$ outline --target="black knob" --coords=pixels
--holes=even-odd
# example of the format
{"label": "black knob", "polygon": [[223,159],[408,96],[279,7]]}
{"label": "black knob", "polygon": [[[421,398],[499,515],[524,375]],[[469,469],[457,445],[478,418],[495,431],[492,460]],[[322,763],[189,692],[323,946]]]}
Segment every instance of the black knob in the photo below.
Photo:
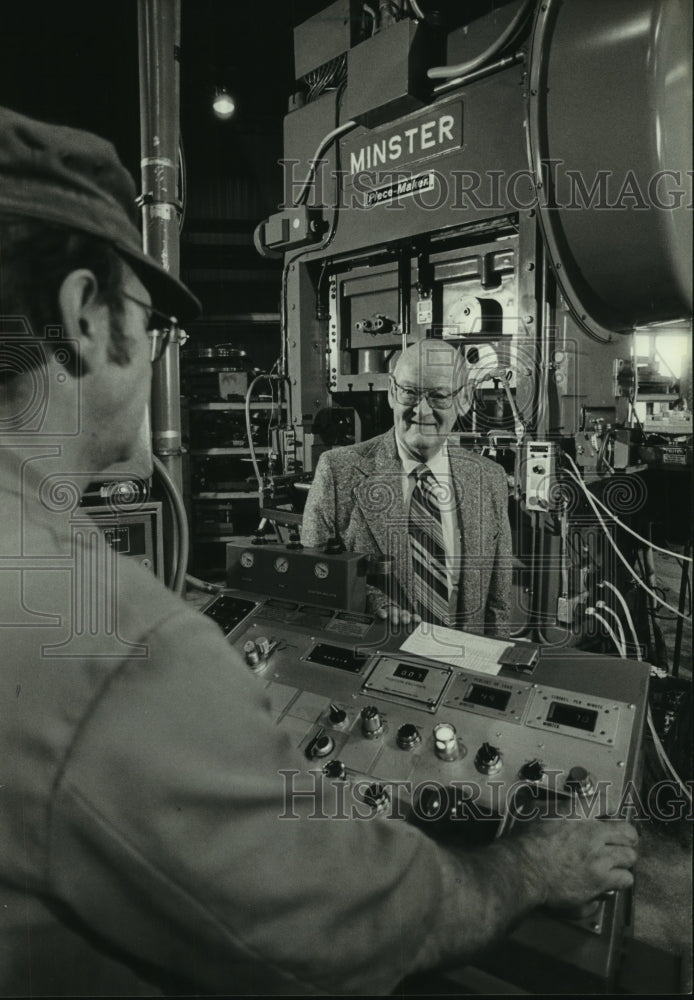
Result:
{"label": "black knob", "polygon": [[325,546],[325,552],[328,554],[338,554],[345,551],[345,547],[342,541],[339,537],[330,537]]}
{"label": "black knob", "polygon": [[335,704],[331,703],[329,710],[329,721],[334,725],[339,725],[345,722],[347,715],[346,711]]}
{"label": "black knob", "polygon": [[523,764],[520,770],[519,775],[522,780],[533,782],[540,782],[544,774],[544,766],[541,761],[534,759]]}
{"label": "black knob", "polygon": [[499,749],[485,741],[478,750],[475,760],[475,765],[482,773],[489,774],[496,772],[501,768],[501,754]]}
{"label": "black knob", "polygon": [[398,730],[396,739],[398,747],[404,750],[412,749],[416,745],[421,742],[421,736],[416,725],[409,723],[404,723]]}
{"label": "black knob", "polygon": [[595,789],[595,781],[593,777],[587,769],[581,766],[575,766],[570,769],[566,782],[566,788],[572,795],[579,796],[589,795],[593,793]]}
{"label": "black knob", "polygon": [[332,779],[344,779],[346,775],[346,771],[344,763],[342,761],[333,759],[327,762],[323,767],[323,773],[328,777]]}
{"label": "black knob", "polygon": [[325,756],[333,750],[335,746],[334,741],[332,738],[326,735],[322,735],[315,740],[313,747],[313,752],[315,756],[321,757]]}
{"label": "black knob", "polygon": [[335,749],[335,741],[321,729],[309,743],[306,748],[305,753],[308,759],[314,759],[328,756]]}

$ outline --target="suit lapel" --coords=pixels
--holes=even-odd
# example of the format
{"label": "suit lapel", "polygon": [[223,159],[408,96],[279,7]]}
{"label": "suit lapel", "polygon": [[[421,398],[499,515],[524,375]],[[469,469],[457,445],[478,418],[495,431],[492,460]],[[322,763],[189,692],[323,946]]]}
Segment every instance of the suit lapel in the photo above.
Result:
{"label": "suit lapel", "polygon": [[[456,494],[459,527],[461,534],[461,552],[462,568],[459,583],[458,612],[468,622],[479,621],[481,613],[481,575],[478,560],[481,554],[482,521],[485,516],[481,493],[481,479],[477,464],[465,459],[463,451],[449,441],[449,461]],[[461,625],[465,629],[465,621]]]}
{"label": "suit lapel", "polygon": [[368,456],[364,456],[361,467],[364,477],[355,489],[355,500],[378,550],[384,555],[393,559],[393,566],[401,568],[398,577],[399,586],[410,593],[411,561],[407,528],[407,515],[403,499],[402,468],[396,448],[394,432],[390,431],[384,435],[377,449]]}

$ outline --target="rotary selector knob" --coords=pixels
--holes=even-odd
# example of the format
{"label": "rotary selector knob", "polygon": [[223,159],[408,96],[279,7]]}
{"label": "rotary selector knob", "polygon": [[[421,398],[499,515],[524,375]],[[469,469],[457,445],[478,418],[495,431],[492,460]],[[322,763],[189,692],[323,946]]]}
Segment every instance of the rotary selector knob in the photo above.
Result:
{"label": "rotary selector knob", "polygon": [[409,750],[421,742],[421,736],[417,726],[411,723],[405,723],[398,729],[396,741],[399,748],[405,750]]}
{"label": "rotary selector knob", "polygon": [[366,788],[362,793],[363,801],[377,812],[381,812],[390,804],[390,795],[386,787],[378,783],[374,783]]}
{"label": "rotary selector knob", "polygon": [[344,709],[335,704],[331,703],[329,709],[329,721],[334,726],[339,726],[344,724],[347,719],[347,714]]}
{"label": "rotary selector knob", "polygon": [[434,737],[434,748],[436,756],[445,761],[453,761],[458,759],[459,755],[459,750],[455,726],[449,723],[441,723],[434,727],[433,733]]}
{"label": "rotary selector knob", "polygon": [[502,766],[501,754],[500,750],[489,743],[485,742],[480,747],[475,758],[475,766],[482,774],[493,774],[499,771]]}
{"label": "rotary selector knob", "polygon": [[542,762],[536,758],[523,764],[519,771],[519,775],[522,780],[535,783],[540,782],[544,775],[544,766]]}
{"label": "rotary selector knob", "polygon": [[323,767],[323,772],[328,778],[335,779],[344,780],[346,776],[346,769],[344,763],[339,760],[334,759],[327,762]]}
{"label": "rotary selector knob", "polygon": [[362,732],[365,737],[369,739],[379,738],[383,731],[383,722],[381,718],[379,710],[374,706],[367,706],[361,710],[361,722]]}
{"label": "rotary selector knob", "polygon": [[592,774],[585,768],[581,766],[574,766],[570,770],[566,780],[566,790],[574,796],[584,796],[591,795],[595,790],[595,780]]}

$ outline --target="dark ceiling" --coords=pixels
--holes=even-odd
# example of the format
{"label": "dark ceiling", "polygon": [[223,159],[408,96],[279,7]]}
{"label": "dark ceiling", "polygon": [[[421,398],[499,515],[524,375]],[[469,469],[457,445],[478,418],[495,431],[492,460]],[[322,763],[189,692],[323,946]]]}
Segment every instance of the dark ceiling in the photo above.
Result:
{"label": "dark ceiling", "polygon": [[[139,174],[139,124],[137,0],[22,0],[0,5],[0,103],[36,117],[90,129],[112,140],[132,173]],[[277,0],[271,3],[236,0],[181,0],[181,122],[186,149],[215,150],[234,131],[245,134],[279,131],[293,83],[292,27],[327,5],[325,0]],[[216,85],[226,85],[237,98],[238,112],[233,122],[221,123],[212,115],[211,100]]]}

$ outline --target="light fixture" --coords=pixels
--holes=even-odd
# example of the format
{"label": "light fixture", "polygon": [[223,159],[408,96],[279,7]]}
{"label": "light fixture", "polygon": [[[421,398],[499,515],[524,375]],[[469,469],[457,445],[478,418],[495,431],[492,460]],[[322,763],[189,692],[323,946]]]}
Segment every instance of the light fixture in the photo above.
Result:
{"label": "light fixture", "polygon": [[232,97],[225,88],[216,88],[213,103],[213,110],[215,115],[221,120],[228,120],[234,115],[236,108],[236,103]]}

